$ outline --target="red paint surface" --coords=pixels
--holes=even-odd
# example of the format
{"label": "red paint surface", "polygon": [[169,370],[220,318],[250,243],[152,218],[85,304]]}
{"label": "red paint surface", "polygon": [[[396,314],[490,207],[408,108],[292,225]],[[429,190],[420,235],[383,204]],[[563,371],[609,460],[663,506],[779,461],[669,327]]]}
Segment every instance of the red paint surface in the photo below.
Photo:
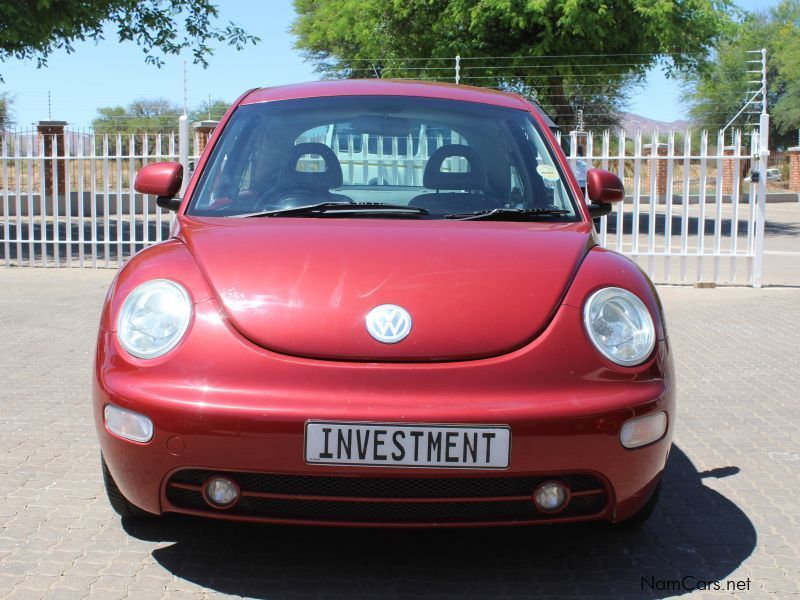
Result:
{"label": "red paint surface", "polygon": [[134,185],[136,191],[140,193],[172,198],[179,193],[183,175],[183,166],[177,162],[162,162],[148,165],[142,168],[137,174]]}
{"label": "red paint surface", "polygon": [[587,194],[588,198],[594,202],[601,203],[610,203],[623,200],[625,196],[624,184],[618,176],[611,172],[599,169],[589,169],[586,174]]}
{"label": "red paint surface", "polygon": [[[568,224],[335,219],[201,219],[180,215],[176,238],[139,253],[122,269],[112,285],[103,310],[95,360],[94,397],[95,417],[102,450],[121,491],[130,501],[151,512],[174,510],[163,495],[167,477],[178,468],[194,468],[273,473],[429,477],[594,474],[607,483],[612,501],[598,518],[622,520],[642,507],[665,466],[674,424],[674,385],[670,355],[658,298],[650,282],[630,260],[595,246],[590,220],[584,211],[583,222]],[[411,423],[503,424],[511,427],[512,449],[509,469],[501,472],[310,465],[304,462],[304,425],[308,419]],[[148,362],[125,354],[116,339],[115,324],[123,300],[137,284],[159,277],[175,280],[186,288],[194,304],[194,316],[184,339],[168,354]],[[586,337],[582,320],[583,302],[593,291],[604,286],[624,287],[641,297],[653,316],[659,340],[651,359],[636,367],[620,367],[603,358]],[[333,93],[404,93],[521,106],[519,97],[432,84],[338,83],[260,90],[242,98],[248,102]],[[366,310],[386,302],[404,305],[415,319],[411,336],[397,345],[381,345],[368,336],[363,321]],[[155,423],[155,437],[148,444],[133,444],[112,436],[102,424],[102,407],[109,402],[149,415]],[[668,435],[648,447],[632,451],[620,446],[618,432],[624,420],[658,410],[668,411]],[[184,447],[178,456],[168,450],[168,440],[179,435]],[[197,168],[202,170],[208,147]]]}
{"label": "red paint surface", "polygon": [[[339,219],[200,219],[183,217],[180,234],[225,309],[225,316],[239,333],[262,347],[288,354],[321,358],[368,360],[452,360],[497,355],[522,346],[546,327],[590,243],[590,229],[586,223],[553,224],[537,223]],[[396,344],[377,344],[364,327],[364,317],[373,307],[388,303],[401,305],[413,315],[413,335]]]}

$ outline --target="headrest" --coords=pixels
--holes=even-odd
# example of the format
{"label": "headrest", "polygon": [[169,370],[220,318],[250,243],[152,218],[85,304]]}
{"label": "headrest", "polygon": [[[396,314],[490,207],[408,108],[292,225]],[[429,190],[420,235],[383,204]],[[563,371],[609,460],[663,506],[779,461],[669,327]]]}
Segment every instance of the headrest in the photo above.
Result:
{"label": "headrest", "polygon": [[[290,148],[285,160],[281,174],[282,180],[298,187],[329,190],[340,187],[344,181],[340,162],[331,148],[325,144],[308,142],[297,144]],[[305,155],[319,155],[324,161],[324,171],[301,171],[297,170],[299,160]]]}
{"label": "headrest", "polygon": [[[423,176],[423,184],[425,188],[437,190],[481,190],[485,188],[486,182],[486,172],[479,155],[471,148],[465,145],[449,144],[438,148],[430,157],[426,165]],[[463,157],[469,165],[469,172],[441,172],[443,161],[451,157]]]}

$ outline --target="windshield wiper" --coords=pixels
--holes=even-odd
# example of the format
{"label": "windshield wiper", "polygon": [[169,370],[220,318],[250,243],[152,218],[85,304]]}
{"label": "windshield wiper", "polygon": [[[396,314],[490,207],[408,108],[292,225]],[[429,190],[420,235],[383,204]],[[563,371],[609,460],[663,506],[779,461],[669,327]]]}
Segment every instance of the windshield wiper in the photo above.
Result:
{"label": "windshield wiper", "polygon": [[496,208],[496,209],[478,211],[469,213],[449,214],[444,216],[445,219],[468,220],[485,220],[508,221],[527,221],[545,217],[559,217],[570,213],[570,211],[561,209],[534,208],[528,209]]}
{"label": "windshield wiper", "polygon": [[239,218],[258,217],[276,217],[309,216],[318,217],[332,215],[341,215],[349,213],[372,213],[379,215],[419,216],[429,214],[425,208],[374,202],[351,203],[343,202],[323,202],[314,204],[275,210],[270,210],[238,215],[234,215]]}

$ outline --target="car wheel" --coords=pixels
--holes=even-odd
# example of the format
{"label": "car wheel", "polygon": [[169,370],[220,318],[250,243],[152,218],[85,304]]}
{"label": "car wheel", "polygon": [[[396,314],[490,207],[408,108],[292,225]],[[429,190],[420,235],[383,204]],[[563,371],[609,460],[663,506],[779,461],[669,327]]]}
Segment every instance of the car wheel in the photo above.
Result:
{"label": "car wheel", "polygon": [[644,524],[651,516],[655,509],[659,499],[661,488],[661,480],[659,482],[646,504],[636,513],[630,517],[622,521],[616,523],[616,527],[631,528],[635,528]]}
{"label": "car wheel", "polygon": [[157,516],[138,507],[133,504],[125,498],[117,486],[102,455],[101,456],[102,473],[106,492],[109,502],[116,513],[125,518],[136,519],[143,519],[152,518]]}

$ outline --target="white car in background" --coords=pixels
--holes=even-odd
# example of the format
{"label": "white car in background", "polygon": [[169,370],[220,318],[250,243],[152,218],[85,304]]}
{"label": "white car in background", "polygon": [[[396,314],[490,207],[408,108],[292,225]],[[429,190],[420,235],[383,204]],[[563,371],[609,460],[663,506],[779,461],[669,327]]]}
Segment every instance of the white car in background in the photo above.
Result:
{"label": "white car in background", "polygon": [[[780,168],[768,168],[766,172],[766,181],[771,182],[779,182],[783,181],[782,173]],[[752,175],[755,174],[757,182],[757,177],[758,171],[751,171],[751,174],[744,178],[744,181],[749,183],[752,179]]]}
{"label": "white car in background", "polygon": [[586,161],[581,159],[574,159],[576,160],[569,159],[573,172],[581,188],[585,190],[586,186],[586,175],[588,168]]}

